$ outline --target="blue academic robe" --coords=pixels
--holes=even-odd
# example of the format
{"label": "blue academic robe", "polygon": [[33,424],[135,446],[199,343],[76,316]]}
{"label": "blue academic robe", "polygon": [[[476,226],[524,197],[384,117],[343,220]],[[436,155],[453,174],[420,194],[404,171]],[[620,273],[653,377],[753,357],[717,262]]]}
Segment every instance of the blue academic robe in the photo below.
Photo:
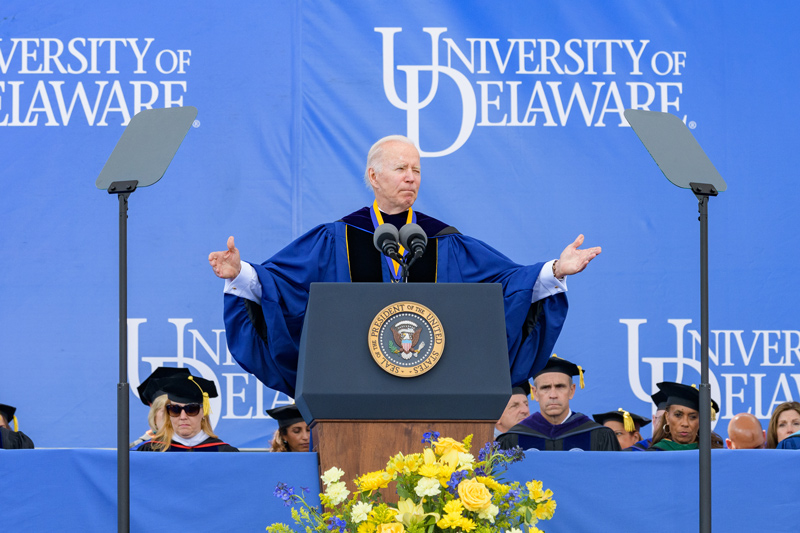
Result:
{"label": "blue academic robe", "polygon": [[[374,230],[369,208],[364,208],[338,221],[318,226],[294,241],[261,265],[254,265],[263,290],[260,305],[226,293],[224,312],[228,347],[239,364],[268,387],[294,397],[300,339],[311,282],[392,281],[389,267],[371,243]],[[417,212],[417,223],[422,226],[429,238],[428,248],[421,262],[427,261],[427,266],[420,266],[420,273],[429,270],[430,278],[418,281],[462,283],[501,283],[503,292],[511,383],[524,382],[542,368],[551,354],[567,313],[567,298],[563,293],[532,303],[532,290],[544,263],[527,266],[517,264],[481,241],[464,235],[442,222]],[[400,226],[403,213],[390,221]],[[416,263],[409,281],[415,281]]]}
{"label": "blue academic robe", "polygon": [[650,448],[652,444],[652,438],[648,438],[643,440],[639,441],[632,446],[625,449],[622,451],[645,451]]}
{"label": "blue academic robe", "polygon": [[796,432],[777,444],[776,448],[779,449],[794,449],[792,450],[800,449],[800,432]]}
{"label": "blue academic robe", "polygon": [[588,451],[620,451],[619,441],[612,430],[595,422],[588,417],[580,413],[573,413],[560,424],[556,425],[549,423],[539,411],[528,417],[496,439],[503,449],[510,449],[519,445],[523,450],[560,451],[581,450]]}

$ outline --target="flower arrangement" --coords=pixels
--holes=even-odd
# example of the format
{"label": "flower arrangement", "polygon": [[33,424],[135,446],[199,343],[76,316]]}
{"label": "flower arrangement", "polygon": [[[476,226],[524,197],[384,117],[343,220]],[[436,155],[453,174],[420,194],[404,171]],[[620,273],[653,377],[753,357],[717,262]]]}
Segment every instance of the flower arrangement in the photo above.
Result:
{"label": "flower arrangement", "polygon": [[[462,532],[485,533],[504,531],[508,533],[522,533],[522,525],[531,533],[542,532],[535,526],[539,521],[552,519],[556,506],[551,489],[543,490],[541,481],[531,481],[522,486],[517,482],[503,484],[499,476],[508,469],[508,465],[524,458],[524,453],[519,447],[504,452],[496,442],[489,442],[480,450],[477,461],[470,452],[471,435],[462,442],[449,438],[442,438],[438,432],[424,434],[422,452],[406,455],[399,453],[389,459],[385,469],[365,474],[355,479],[356,491],[351,495],[342,478],[345,472],[335,467],[321,475],[324,491],[319,497],[325,511],[308,505],[303,496],[307,489],[298,494],[294,488],[280,482],[273,494],[289,506],[300,504],[299,508],[292,507],[292,517],[305,532],[362,533],[458,533]],[[394,482],[399,500],[396,505],[385,503],[379,490]],[[269,533],[295,533],[290,526],[278,523],[266,528]]]}

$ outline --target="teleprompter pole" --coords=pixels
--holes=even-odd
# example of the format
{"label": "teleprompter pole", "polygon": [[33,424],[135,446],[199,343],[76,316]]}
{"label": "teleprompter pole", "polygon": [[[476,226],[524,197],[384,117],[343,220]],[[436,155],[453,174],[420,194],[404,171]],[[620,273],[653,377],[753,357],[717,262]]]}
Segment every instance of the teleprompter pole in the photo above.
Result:
{"label": "teleprompter pole", "polygon": [[112,182],[108,189],[109,194],[117,194],[119,201],[119,381],[117,389],[117,490],[118,532],[127,533],[130,529],[130,478],[129,455],[129,386],[127,372],[127,224],[128,198],[131,193],[135,191],[138,180]]}
{"label": "teleprompter pole", "polygon": [[701,309],[701,383],[699,389],[699,411],[700,419],[699,442],[699,483],[700,507],[699,512],[701,533],[711,533],[711,459],[710,444],[711,400],[709,378],[709,358],[708,354],[709,338],[708,266],[708,202],[710,196],[717,196],[718,192],[713,185],[691,182],[690,186],[698,200],[698,205],[700,228],[700,275]]}

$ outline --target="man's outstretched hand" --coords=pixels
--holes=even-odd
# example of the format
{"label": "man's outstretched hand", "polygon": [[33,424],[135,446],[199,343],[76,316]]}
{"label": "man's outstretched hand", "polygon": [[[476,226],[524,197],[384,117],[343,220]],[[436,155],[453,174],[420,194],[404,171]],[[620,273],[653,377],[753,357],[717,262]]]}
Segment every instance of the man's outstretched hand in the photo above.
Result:
{"label": "man's outstretched hand", "polygon": [[[555,277],[560,279],[565,276],[575,274],[584,270],[591,260],[601,253],[601,247],[594,247],[580,250],[578,247],[584,243],[584,235],[580,234],[575,241],[568,245],[562,252],[558,260],[555,264]],[[229,240],[229,246],[232,241]]]}
{"label": "man's outstretched hand", "polygon": [[233,279],[237,277],[241,270],[241,262],[239,252],[234,243],[234,237],[230,236],[227,241],[227,250],[209,253],[209,262],[214,272],[219,278],[226,279]]}

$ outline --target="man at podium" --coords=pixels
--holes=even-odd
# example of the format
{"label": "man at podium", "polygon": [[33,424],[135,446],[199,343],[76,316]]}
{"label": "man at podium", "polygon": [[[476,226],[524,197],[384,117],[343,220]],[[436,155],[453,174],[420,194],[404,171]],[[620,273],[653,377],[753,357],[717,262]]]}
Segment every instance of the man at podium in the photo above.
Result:
{"label": "man at podium", "polygon": [[380,253],[373,244],[375,228],[388,222],[399,228],[408,223],[415,223],[422,227],[429,239],[425,253],[414,265],[409,277],[409,282],[501,283],[503,291],[511,383],[524,382],[545,365],[560,332],[568,309],[565,277],[582,271],[602,250],[598,247],[578,249],[583,242],[583,234],[564,249],[558,259],[527,266],[517,264],[483,242],[462,234],[447,224],[413,209],[420,186],[420,155],[412,141],[402,136],[395,135],[379,139],[368,152],[365,180],[376,196],[372,206],[365,207],[334,222],[317,226],[260,265],[242,261],[233,237],[228,237],[227,250],[210,253],[209,262],[216,275],[225,280],[225,322],[228,347],[239,364],[268,387],[294,397],[300,336],[311,282],[394,282],[400,280],[401,270],[396,262]]}

